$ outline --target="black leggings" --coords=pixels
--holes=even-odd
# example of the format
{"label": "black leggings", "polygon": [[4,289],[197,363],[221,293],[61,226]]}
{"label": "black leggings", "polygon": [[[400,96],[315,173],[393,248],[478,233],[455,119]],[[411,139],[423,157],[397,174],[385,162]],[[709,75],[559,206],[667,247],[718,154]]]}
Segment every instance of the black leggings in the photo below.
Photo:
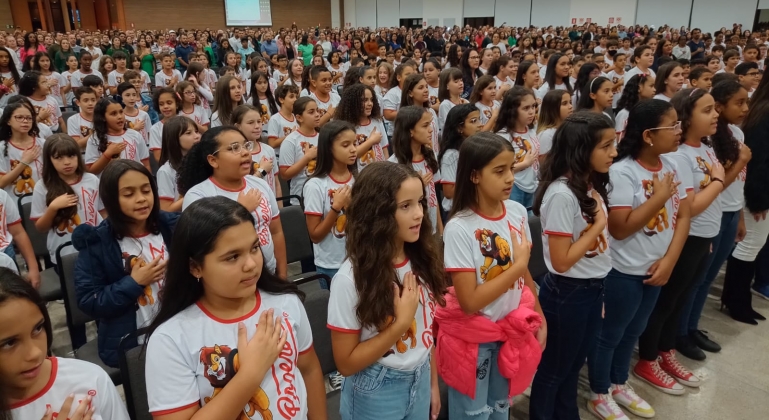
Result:
{"label": "black leggings", "polygon": [[672,272],[668,283],[663,286],[655,306],[650,316],[645,330],[639,339],[639,355],[641,359],[649,361],[656,360],[660,351],[669,351],[674,348],[680,316],[687,299],[694,286],[694,280],[700,277],[705,269],[706,258],[710,250],[712,238],[704,238],[693,236],[688,236],[677,262]]}

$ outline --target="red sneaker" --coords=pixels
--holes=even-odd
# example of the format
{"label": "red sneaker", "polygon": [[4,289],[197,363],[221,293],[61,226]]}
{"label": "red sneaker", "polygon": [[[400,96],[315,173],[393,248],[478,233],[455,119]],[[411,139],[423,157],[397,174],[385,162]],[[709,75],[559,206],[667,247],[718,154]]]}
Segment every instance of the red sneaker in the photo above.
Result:
{"label": "red sneaker", "polygon": [[639,360],[633,370],[634,375],[652,386],[665,393],[673,395],[682,395],[686,392],[682,385],[677,382],[674,378],[666,373],[660,366],[659,359],[654,361]]}
{"label": "red sneaker", "polygon": [[687,386],[696,388],[700,386],[702,381],[687,368],[685,367],[677,361],[675,349],[668,352],[659,352],[659,364],[662,369],[680,383]]}

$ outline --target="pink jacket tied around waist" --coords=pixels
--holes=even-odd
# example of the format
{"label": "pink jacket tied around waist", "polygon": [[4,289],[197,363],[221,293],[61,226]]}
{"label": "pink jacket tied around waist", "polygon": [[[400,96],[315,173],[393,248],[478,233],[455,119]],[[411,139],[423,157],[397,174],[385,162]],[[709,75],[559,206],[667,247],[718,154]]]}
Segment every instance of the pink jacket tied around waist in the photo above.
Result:
{"label": "pink jacket tied around waist", "polygon": [[496,322],[477,314],[467,315],[461,308],[452,286],[446,295],[446,306],[437,308],[434,317],[433,334],[436,339],[436,359],[437,369],[446,384],[470,398],[475,398],[476,372],[479,344],[498,341],[502,342],[498,358],[498,364],[501,375],[509,380],[509,397],[522,393],[531,382],[541,358],[542,350],[534,334],[540,327],[542,320],[540,315],[534,311],[534,296],[527,286],[523,288],[521,300],[518,308]]}

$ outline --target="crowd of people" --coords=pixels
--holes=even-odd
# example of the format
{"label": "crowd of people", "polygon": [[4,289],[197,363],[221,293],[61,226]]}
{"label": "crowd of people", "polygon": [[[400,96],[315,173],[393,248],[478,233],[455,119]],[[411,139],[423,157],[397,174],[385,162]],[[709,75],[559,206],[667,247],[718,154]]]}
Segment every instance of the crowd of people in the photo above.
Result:
{"label": "crowd of people", "polygon": [[[51,259],[76,252],[75,285],[78,309],[97,320],[99,358],[108,367],[117,367],[121,341],[145,347],[148,406],[155,419],[232,418],[326,418],[326,387],[341,389],[341,419],[436,419],[444,403],[451,419],[507,419],[512,397],[530,387],[530,419],[578,418],[578,372],[587,362],[590,386],[587,410],[602,420],[655,417],[655,409],[628,384],[629,372],[658,391],[678,396],[704,383],[680,358],[702,360],[722,347],[698,326],[712,282],[726,261],[722,308],[735,321],[754,325],[766,319],[752,308],[752,294],[769,299],[769,258],[761,257],[768,233],[769,77],[765,77],[768,32],[750,33],[737,25],[708,35],[696,28],[591,26],[502,28],[279,29],[29,32],[0,33],[0,267],[0,419],[128,419],[127,411],[108,375],[96,365],[51,354],[51,319],[37,290],[41,282],[37,259],[23,222],[46,234]],[[338,373],[323,377],[301,291],[288,277],[287,249],[279,209],[290,205],[303,207],[314,258],[300,263],[303,271],[325,275],[319,286],[330,291],[327,322]],[[540,235],[546,274],[534,278],[529,269],[533,235]],[[85,328],[68,326],[74,350],[86,343]],[[31,219],[22,221],[17,201],[30,195]],[[16,260],[27,262],[25,278],[20,277]],[[448,398],[441,402],[440,379],[448,386]],[[635,344],[640,360],[630,367]]]}

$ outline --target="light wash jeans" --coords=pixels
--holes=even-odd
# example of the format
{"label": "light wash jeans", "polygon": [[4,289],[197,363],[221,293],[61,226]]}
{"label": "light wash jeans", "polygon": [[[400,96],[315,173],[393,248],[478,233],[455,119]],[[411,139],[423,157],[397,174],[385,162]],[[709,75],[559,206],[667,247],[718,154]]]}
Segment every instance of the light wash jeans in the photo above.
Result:
{"label": "light wash jeans", "polygon": [[[331,280],[339,270],[335,269],[324,268],[316,265],[315,270],[316,274],[323,274],[328,275]],[[321,289],[329,290],[330,286],[328,280],[321,278],[319,280]]]}
{"label": "light wash jeans", "polygon": [[528,212],[530,217],[532,214],[532,208],[534,203],[535,193],[529,193],[524,191],[520,189],[514,184],[510,195],[510,199],[524,206]]}
{"label": "light wash jeans", "polygon": [[349,377],[344,378],[342,385],[340,401],[340,413],[342,420],[425,420],[429,418],[430,410],[431,388],[430,360],[429,356],[420,366],[410,371],[396,369],[376,363]]}
{"label": "light wash jeans", "polygon": [[507,395],[509,390],[509,381],[502,376],[498,367],[498,358],[501,342],[492,342],[479,345],[476,373],[476,385],[475,400],[448,386],[449,420],[507,420],[509,415],[510,400]]}

